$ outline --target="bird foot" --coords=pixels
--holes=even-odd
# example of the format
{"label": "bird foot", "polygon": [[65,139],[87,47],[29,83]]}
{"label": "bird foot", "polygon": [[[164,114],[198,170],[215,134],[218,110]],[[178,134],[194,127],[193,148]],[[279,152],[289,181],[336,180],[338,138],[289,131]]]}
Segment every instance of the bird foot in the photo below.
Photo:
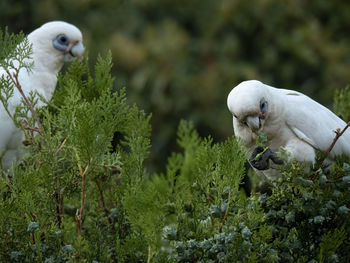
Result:
{"label": "bird foot", "polygon": [[[265,148],[261,146],[257,146],[253,151],[250,157],[249,156],[249,161],[252,166],[258,170],[266,170],[270,168],[270,164],[269,160],[271,159],[275,164],[280,164],[278,165],[285,163],[278,157],[277,157],[276,153],[271,150],[270,148],[265,149]],[[260,155],[258,158],[256,156]]]}

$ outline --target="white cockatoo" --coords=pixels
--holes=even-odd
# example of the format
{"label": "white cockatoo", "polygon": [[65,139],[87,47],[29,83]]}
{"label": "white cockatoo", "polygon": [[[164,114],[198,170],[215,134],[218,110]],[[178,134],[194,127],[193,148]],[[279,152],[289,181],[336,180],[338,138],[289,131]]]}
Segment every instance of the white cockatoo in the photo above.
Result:
{"label": "white cockatoo", "polygon": [[[29,73],[24,67],[20,70],[18,78],[23,91],[27,96],[31,91],[35,91],[42,95],[48,101],[51,99],[57,84],[57,75],[65,62],[74,60],[78,57],[82,57],[84,52],[84,47],[82,43],[82,33],[78,28],[71,24],[61,21],[55,21],[46,23],[28,35],[28,40],[32,47],[32,52],[31,59],[34,64],[32,69]],[[5,171],[10,170],[11,166],[23,157],[22,143],[24,139],[24,133],[16,127],[0,101],[0,154],[4,154],[2,160],[2,166]],[[21,101],[22,97],[15,87],[13,97],[10,97],[8,109],[12,115],[16,107]],[[0,76],[7,74],[0,65]],[[43,102],[39,101],[37,107],[44,106]],[[16,61],[13,62],[16,66]]]}
{"label": "white cockatoo", "polygon": [[[232,89],[227,98],[227,104],[229,109],[233,116],[233,126],[235,136],[241,139],[245,147],[256,155],[256,140],[259,133],[264,133],[270,143],[268,154],[274,162],[278,163],[279,161],[274,152],[278,152],[282,148],[293,158],[298,161],[312,164],[315,162],[316,150],[326,151],[332,143],[336,135],[335,132],[338,129],[344,129],[347,124],[328,109],[302,93],[296,91],[276,88],[266,85],[259,81],[255,80],[249,80],[241,83]],[[330,159],[337,155],[345,154],[350,156],[350,128],[343,133],[338,140],[329,154]],[[279,171],[269,168],[269,156],[265,156],[265,165],[250,163],[259,170],[268,178],[275,178],[279,176]]]}

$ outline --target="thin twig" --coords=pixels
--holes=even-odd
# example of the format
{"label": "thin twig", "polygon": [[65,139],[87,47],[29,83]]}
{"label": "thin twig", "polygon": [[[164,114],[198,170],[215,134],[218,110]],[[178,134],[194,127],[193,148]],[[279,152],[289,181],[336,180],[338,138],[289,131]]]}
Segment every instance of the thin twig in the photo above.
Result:
{"label": "thin twig", "polygon": [[348,122],[345,127],[344,127],[342,131],[341,132],[339,128],[335,131],[336,135],[332,143],[328,149],[327,152],[329,154],[331,152],[337,141],[344,133],[349,127],[350,126],[350,122]]}
{"label": "thin twig", "polygon": [[25,119],[23,122],[22,120],[22,125],[24,129],[36,132],[40,134],[41,136],[42,134],[42,133],[40,129],[36,127],[32,127],[28,126],[28,123]]}
{"label": "thin twig", "polygon": [[102,207],[105,212],[108,212],[108,208],[107,210],[105,203],[102,189],[100,183],[96,180],[95,182],[97,186],[98,191],[100,196],[100,202]]}
{"label": "thin twig", "polygon": [[[40,131],[40,135],[42,135],[42,131],[43,131],[40,121],[35,110],[25,94],[24,93],[21,85],[18,79],[19,69],[16,69],[16,71],[12,76],[8,69],[7,68],[6,72],[20,93],[23,98],[25,102],[29,108],[34,119],[38,126],[38,128]],[[45,138],[45,137],[42,136],[44,142],[47,147],[49,148],[48,144]]]}
{"label": "thin twig", "polygon": [[100,197],[100,202],[103,209],[107,217],[109,223],[112,224],[112,220],[111,219],[108,215],[109,211],[106,206],[105,203],[103,192],[100,184],[97,180],[95,182],[97,186]]}
{"label": "thin twig", "polygon": [[148,254],[147,263],[150,263],[151,261],[151,247],[149,244],[148,249]]}
{"label": "thin twig", "polygon": [[64,198],[60,197],[59,193],[55,192],[54,197],[55,195],[56,203],[57,220],[57,225],[60,230],[62,226],[63,207],[63,199]]}
{"label": "thin twig", "polygon": [[78,236],[81,236],[82,224],[84,211],[85,199],[86,178],[86,176],[89,170],[91,164],[93,160],[92,156],[89,163],[90,164],[87,164],[84,170],[83,172],[83,170],[79,160],[79,158],[77,155],[78,162],[78,166],[80,175],[82,179],[81,192],[81,202],[80,209],[76,214],[76,219],[78,231]]}
{"label": "thin twig", "polygon": [[86,176],[84,173],[82,176],[81,197],[81,204],[79,212],[80,213],[76,215],[76,217],[78,225],[78,236],[81,236],[82,225],[84,209],[85,199],[85,192],[86,180]]}
{"label": "thin twig", "polygon": [[6,183],[8,187],[8,189],[11,189],[12,185],[12,184],[7,173],[6,172],[5,177]]}
{"label": "thin twig", "polygon": [[[325,155],[321,158],[320,162],[321,166],[326,159],[330,153],[333,149],[335,145],[338,140],[345,132],[349,127],[350,126],[350,122],[348,122],[344,128],[343,127],[343,131],[342,129],[341,131],[339,127],[336,131],[334,131],[336,135],[331,144],[325,153]],[[315,178],[317,174],[315,174],[314,177]]]}
{"label": "thin twig", "polygon": [[63,148],[67,140],[67,138],[65,138],[57,150],[56,149],[55,155],[57,155]]}

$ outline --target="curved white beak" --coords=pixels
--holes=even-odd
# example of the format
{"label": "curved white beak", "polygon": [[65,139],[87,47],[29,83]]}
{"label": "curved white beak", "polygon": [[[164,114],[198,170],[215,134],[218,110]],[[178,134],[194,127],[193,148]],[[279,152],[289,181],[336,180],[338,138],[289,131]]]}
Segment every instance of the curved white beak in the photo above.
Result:
{"label": "curved white beak", "polygon": [[65,52],[66,53],[65,56],[64,60],[67,62],[69,62],[73,60],[78,57],[81,58],[83,57],[84,51],[84,47],[81,41],[73,43],[75,42],[70,43]]}
{"label": "curved white beak", "polygon": [[249,116],[246,118],[246,122],[248,126],[253,132],[259,130],[261,126],[260,119],[258,116]]}
{"label": "curved white beak", "polygon": [[82,43],[80,42],[79,42],[72,46],[70,53],[71,51],[71,54],[75,57],[79,57],[83,56],[84,52],[84,47]]}

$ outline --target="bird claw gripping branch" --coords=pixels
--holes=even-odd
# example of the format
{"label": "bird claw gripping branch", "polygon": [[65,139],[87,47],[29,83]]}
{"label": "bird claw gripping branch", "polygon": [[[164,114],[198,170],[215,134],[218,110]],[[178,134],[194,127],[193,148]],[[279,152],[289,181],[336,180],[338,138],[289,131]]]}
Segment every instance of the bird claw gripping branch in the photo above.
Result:
{"label": "bird claw gripping branch", "polygon": [[270,164],[269,160],[271,159],[275,164],[283,164],[283,160],[277,157],[276,153],[274,152],[269,148],[265,148],[261,146],[257,146],[253,151],[249,158],[249,162],[252,166],[258,170],[266,170],[270,168]]}

